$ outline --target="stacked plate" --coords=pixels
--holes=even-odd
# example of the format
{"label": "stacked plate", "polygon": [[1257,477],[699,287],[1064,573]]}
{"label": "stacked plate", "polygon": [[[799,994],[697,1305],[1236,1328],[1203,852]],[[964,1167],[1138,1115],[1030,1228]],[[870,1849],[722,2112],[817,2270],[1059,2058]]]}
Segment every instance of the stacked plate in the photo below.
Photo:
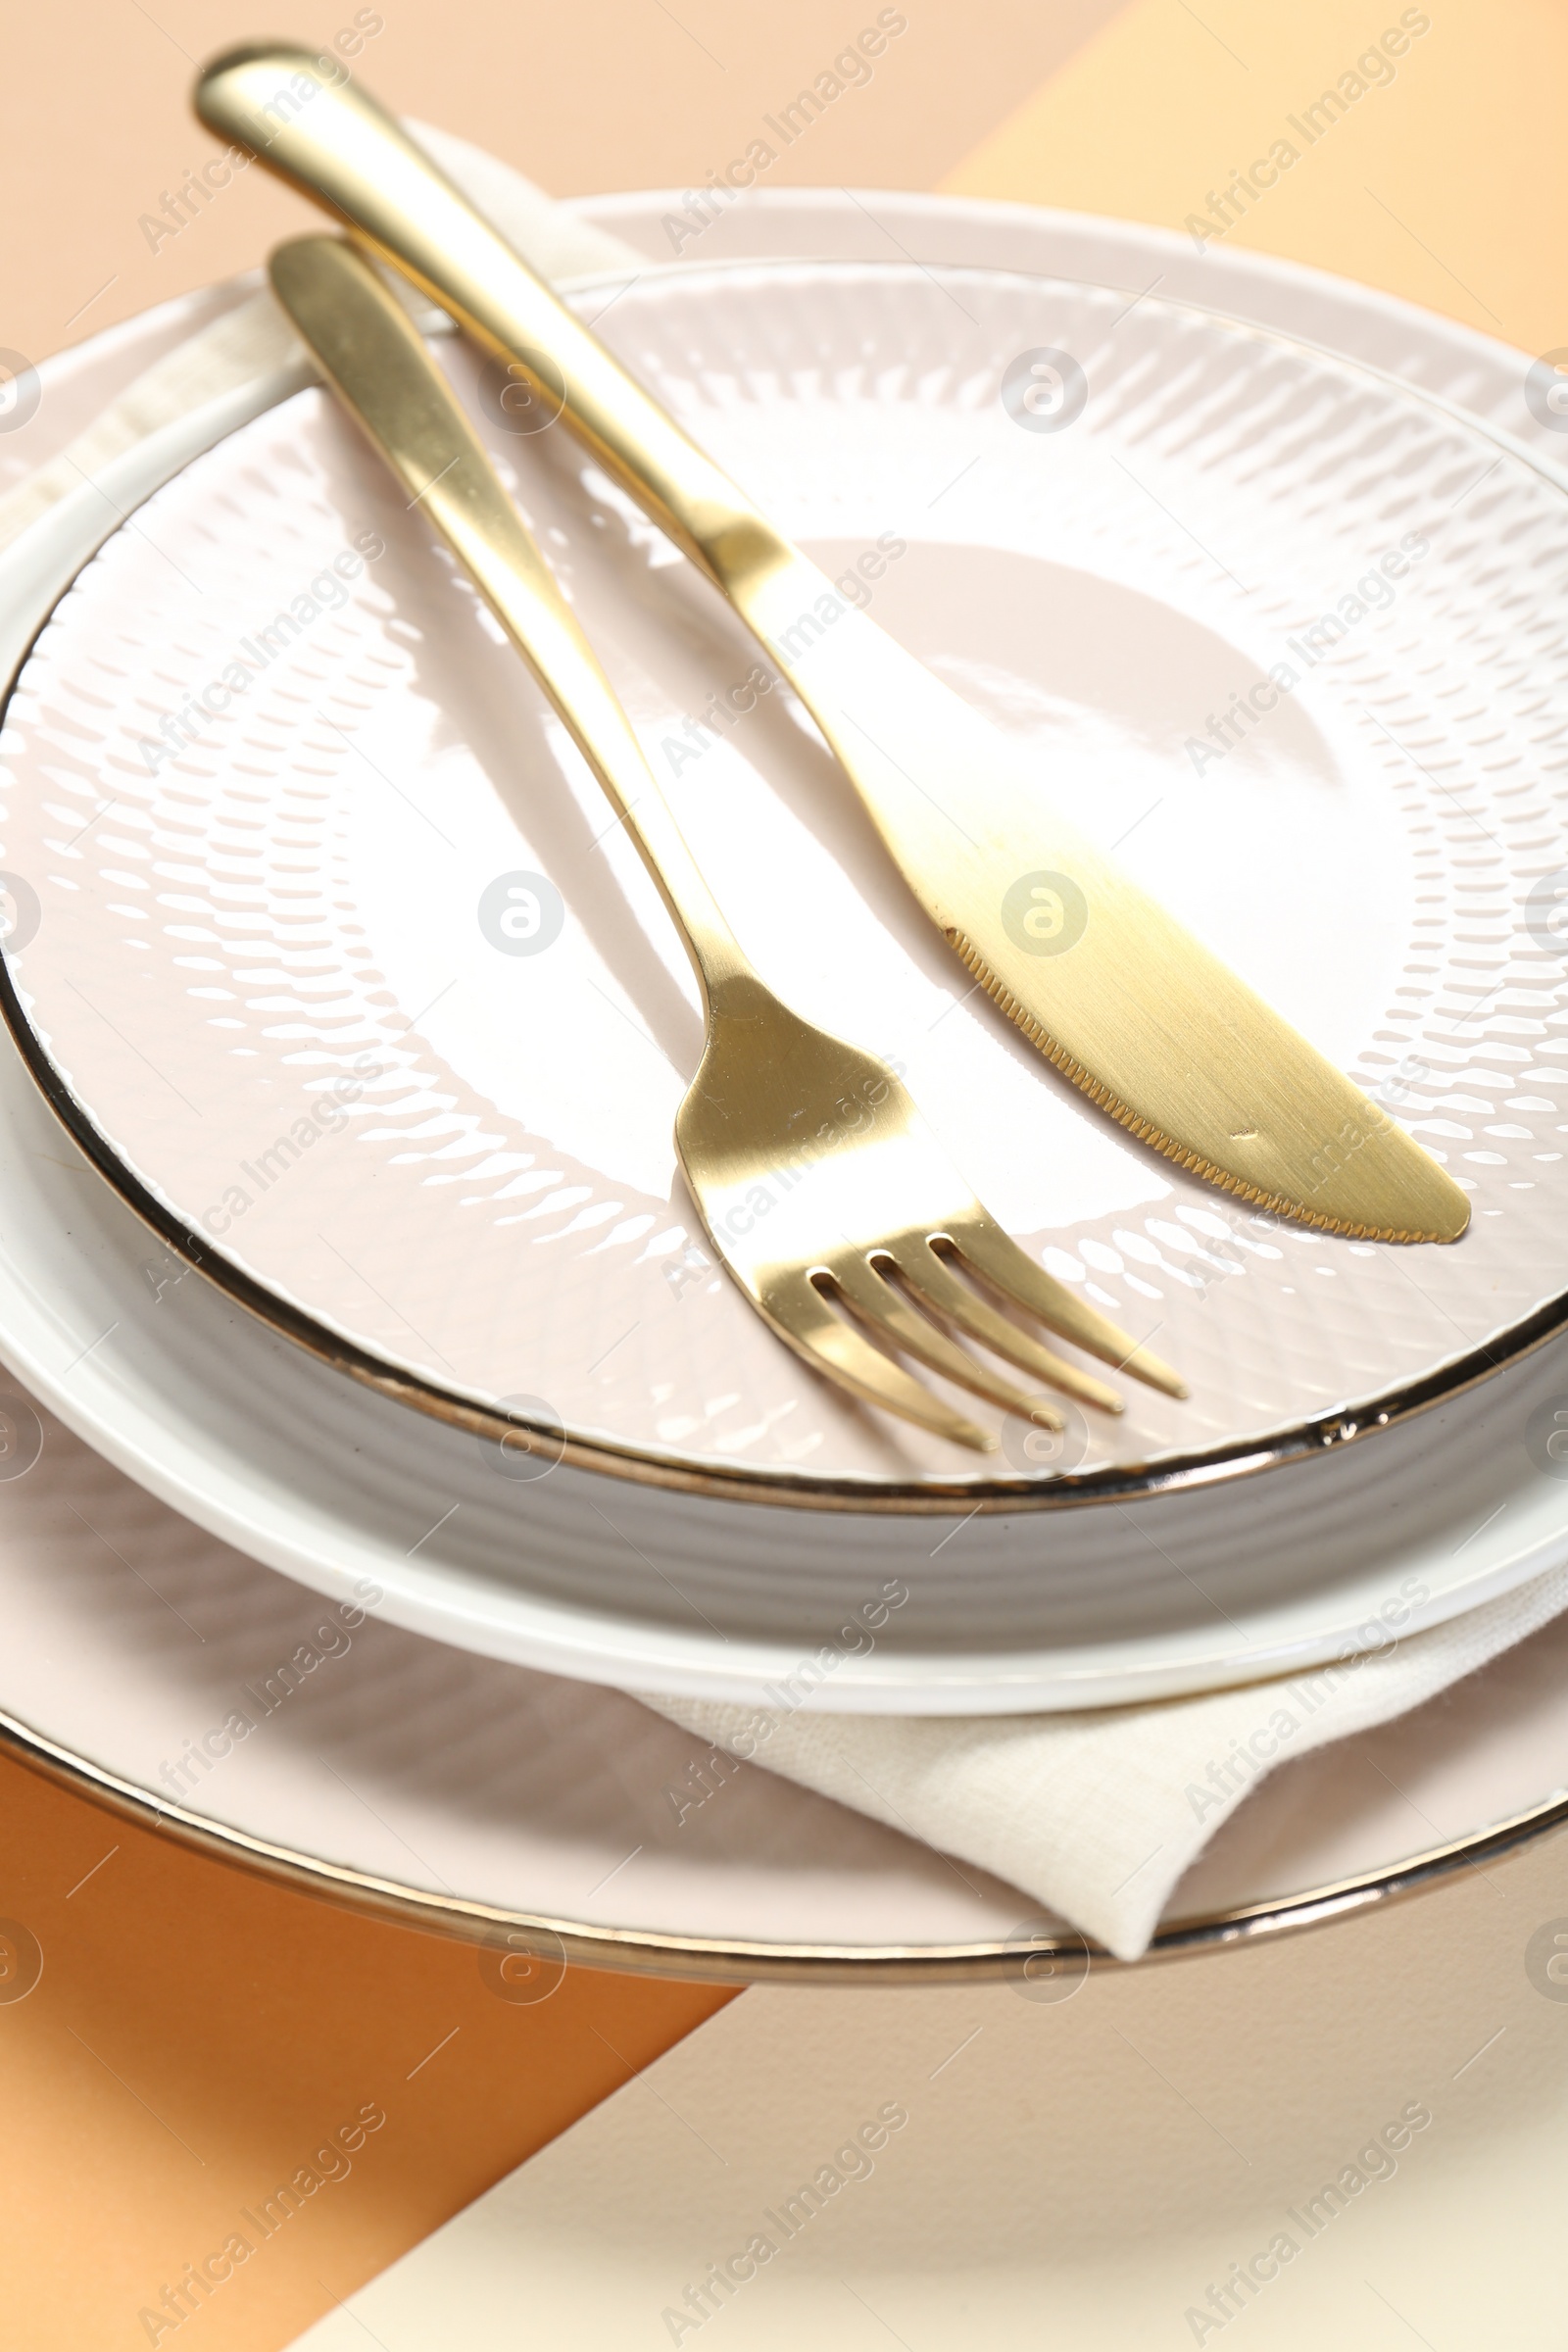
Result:
{"label": "stacked plate", "polygon": [[[996,1961],[1021,1898],[760,1772],[702,1808],[668,1802],[692,1744],[621,1691],[775,1699],[808,1656],[834,1653],[813,1704],[860,1712],[972,1714],[1116,1704],[1242,1683],[1383,1640],[1390,1595],[1421,1589],[1414,1624],[1451,1619],[1568,1556],[1568,1036],[1559,905],[1568,888],[1558,685],[1568,622],[1551,410],[1527,406],[1524,363],[1461,330],[1275,264],[1192,253],[1154,232],[933,200],[780,195],[714,224],[710,257],[580,296],[608,341],[834,577],[876,549],[875,616],[1020,738],[1069,813],[1445,1162],[1473,1198],[1471,1232],[1448,1250],[1359,1245],[1252,1215],[1104,1120],[989,1005],[911,904],[798,707],[757,687],[752,640],[563,433],[525,434],[466,349],[445,361],[547,547],[750,954],[797,1008],[894,1062],[989,1205],[1049,1268],[1184,1371],[1188,1401],[1131,1389],[1123,1420],[1069,1409],[1060,1436],[1010,1423],[991,1460],[859,1411],[779,1347],[706,1251],[669,1139],[702,1034],[690,976],[655,892],[563,730],[473,595],[319,390],[281,377],[252,414],[149,441],[119,526],[89,491],[0,556],[0,632],[18,666],[0,740],[9,921],[0,1076],[0,1342],[19,1380],[85,1447],[13,1398],[4,1700],[22,1747],[124,1803],[345,1894],[456,1927],[548,1919],[562,1945],[683,1969],[953,1967]],[[1563,1723],[1549,1631],[1458,1699],[1382,1734],[1430,1827],[1393,1817],[1337,1750],[1279,1776],[1177,1892],[1165,1947],[1350,1901],[1553,1817]],[[45,456],[214,309],[210,298],[159,311],[50,365],[33,444]],[[1037,416],[998,398],[1010,363],[1069,354],[1086,391]],[[582,208],[657,259],[662,198]],[[221,1728],[276,1683],[264,1740]]]}

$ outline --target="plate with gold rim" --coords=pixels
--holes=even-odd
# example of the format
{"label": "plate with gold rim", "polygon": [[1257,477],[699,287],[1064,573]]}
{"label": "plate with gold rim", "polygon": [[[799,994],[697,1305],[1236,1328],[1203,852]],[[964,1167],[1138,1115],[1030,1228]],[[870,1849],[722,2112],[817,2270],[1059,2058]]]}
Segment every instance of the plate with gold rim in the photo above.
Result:
{"label": "plate with gold rim", "polygon": [[[561,727],[456,570],[318,389],[301,389],[180,467],[81,567],[23,665],[0,737],[5,860],[35,919],[6,956],[19,1036],[84,1147],[220,1283],[430,1409],[517,1414],[607,1468],[783,1500],[1090,1499],[1248,1468],[1459,1387],[1549,1327],[1568,1289],[1568,1000],[1559,928],[1568,854],[1552,674],[1568,619],[1559,483],[1468,418],[1354,365],[1185,305],[1004,270],[834,263],[691,266],[629,286],[604,329],[690,426],[812,551],[836,584],[1037,752],[1041,784],[1447,1164],[1473,1197],[1472,1231],[1447,1250],[1353,1243],[1254,1216],[1132,1140],[1047,1067],[967,978],[907,899],[804,716],[732,618],[562,431],[518,432],[463,347],[443,352],[599,646],[700,857],[762,972],[808,1016],[844,1027],[898,1066],[976,1187],[1034,1255],[1185,1371],[1188,1401],[1129,1387],[1124,1418],[1073,1412],[1059,1441],[1014,1426],[982,1464],[844,1399],[770,1337],[707,1253],[674,1163],[670,1121],[700,1045],[693,986],[657,896]],[[1043,351],[1045,404],[1008,401],[1019,354]]]}
{"label": "plate with gold rim", "polygon": [[[9,1636],[0,1668],[0,1747],[125,1818],[319,1897],[476,1944],[475,1966],[495,1997],[521,2003],[550,1997],[565,1962],[709,1980],[862,1984],[1021,1977],[1027,1953],[1055,1949],[1069,1962],[1062,1979],[1019,1987],[1036,1999],[1070,1994],[1088,1964],[1082,1936],[1002,1881],[756,1766],[729,1759],[623,1694],[476,1656],[387,1624],[381,1587],[365,1578],[322,1599],[239,1554],[153,1497],[12,1389],[0,1396],[10,1443],[0,1478],[0,1594]],[[1169,1899],[1150,1958],[1214,1951],[1347,1915],[1495,1858],[1562,1824],[1568,1619],[1559,1619],[1412,1715],[1277,1769],[1231,1818]]]}

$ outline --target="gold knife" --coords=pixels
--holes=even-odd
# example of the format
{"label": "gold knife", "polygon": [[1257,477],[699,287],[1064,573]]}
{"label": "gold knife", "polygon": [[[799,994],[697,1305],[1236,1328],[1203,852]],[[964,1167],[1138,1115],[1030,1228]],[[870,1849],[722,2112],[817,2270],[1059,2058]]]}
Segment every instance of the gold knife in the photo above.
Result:
{"label": "gold knife", "polygon": [[858,610],[844,608],[826,577],[768,521],[595,338],[378,104],[302,48],[269,41],[222,53],[200,74],[195,104],[202,121],[329,208],[371,252],[406,273],[490,352],[517,363],[577,435],[729,600],[809,710],[864,803],[914,896],[976,978],[1060,1071],[1135,1134],[1198,1174],[1268,1210],[1358,1238],[1402,1242],[1457,1240],[1470,1219],[1466,1195],[1423,1150],[1103,854],[1046,805],[1028,760]]}

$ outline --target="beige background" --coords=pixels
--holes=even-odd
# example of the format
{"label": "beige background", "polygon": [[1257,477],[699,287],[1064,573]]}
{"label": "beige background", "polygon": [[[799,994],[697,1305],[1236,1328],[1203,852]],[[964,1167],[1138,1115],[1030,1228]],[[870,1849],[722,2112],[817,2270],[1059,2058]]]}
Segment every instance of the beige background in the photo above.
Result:
{"label": "beige background", "polygon": [[[842,2250],[825,2231],[795,2278],[723,2318],[729,2343],[1188,2343],[1178,2299],[1254,2242],[1254,2217],[1350,2149],[1392,2100],[1427,2095],[1440,2118],[1415,2157],[1245,2322],[1248,2341],[1282,2346],[1497,2343],[1519,2352],[1559,2343],[1564,2006],[1540,1997],[1522,1974],[1529,1933],[1568,1902],[1557,1847],[1468,1886],[1293,1945],[1089,1986],[1067,2011],[1024,2009],[1010,1995],[752,1994],[670,2062],[742,2151],[736,2181],[673,2124],[667,2145],[630,2120],[664,2118],[659,2090],[640,2084],[522,2177],[527,2280],[491,2341],[662,2342],[646,2249],[679,2267],[725,2249],[738,2187],[781,2178],[887,2070],[927,2076],[907,2178],[888,2163]],[[389,2115],[355,2166],[171,2341],[258,2352],[284,2342],[721,2004],[723,1995],[577,1974],[542,2009],[506,2009],[483,1990],[472,1952],[338,1914],[141,1835],[0,1763],[0,1915],[24,1920],[45,1947],[45,1978],[24,2003],[0,2006],[4,2343],[26,2352],[145,2344],[136,2310],[365,2098]],[[1388,0],[905,0],[909,29],[777,167],[776,180],[931,188],[1100,209],[1176,226],[1400,14]],[[1294,256],[1422,301],[1534,352],[1568,344],[1568,164],[1559,133],[1568,22],[1557,0],[1431,0],[1432,30],[1228,239]],[[235,6],[111,0],[27,8],[6,7],[5,264],[0,344],[33,358],[262,258],[306,210],[251,172],[155,253],[138,223],[215,146],[184,109],[192,61],[266,24]],[[770,10],[738,0],[594,0],[566,9],[389,0],[360,71],[389,102],[479,140],[557,192],[703,181],[877,13],[842,0]],[[350,5],[296,17],[289,30],[319,41],[352,20]],[[980,2067],[929,2073],[978,2021]],[[411,2342],[479,2344],[437,2324]],[[1470,2069],[1495,2018],[1507,2031]]]}
{"label": "beige background", "polygon": [[[368,40],[355,67],[387,103],[478,140],[556,194],[701,184],[760,132],[761,116],[792,100],[877,13],[881,0],[797,0],[788,10],[727,0],[576,0],[555,8],[540,0],[379,0],[385,29]],[[25,8],[9,0],[5,12],[8,100],[0,174],[4,219],[27,231],[8,240],[2,339],[34,359],[162,300],[261,262],[270,243],[309,220],[308,207],[250,171],[155,253],[138,221],[222,146],[193,121],[186,100],[197,62],[237,41],[281,29],[266,9],[176,0],[86,0],[85,6]],[[877,63],[872,80],[836,103],[775,168],[777,181],[931,188],[1114,11],[1111,0],[910,1],[906,29]],[[356,19],[354,0],[293,10],[287,36],[322,44]]]}
{"label": "beige background", "polygon": [[1411,12],[1431,24],[1397,62],[1395,81],[1370,90],[1311,148],[1287,127],[1402,16],[1395,0],[1199,0],[1198,16],[1180,0],[1137,0],[945,177],[946,187],[1151,220],[1175,228],[1281,135],[1301,149],[1300,159],[1223,241],[1284,255],[1399,294],[1535,354],[1568,341],[1568,152],[1559,130],[1568,82],[1568,14],[1556,0],[1439,0]]}

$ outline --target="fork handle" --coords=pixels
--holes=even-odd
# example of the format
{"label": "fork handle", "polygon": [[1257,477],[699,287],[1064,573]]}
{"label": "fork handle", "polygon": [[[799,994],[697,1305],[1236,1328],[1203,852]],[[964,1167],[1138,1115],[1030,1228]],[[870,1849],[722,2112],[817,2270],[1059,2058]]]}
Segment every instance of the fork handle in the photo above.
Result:
{"label": "fork handle", "polygon": [[210,127],[253,150],[270,169],[336,212],[357,238],[413,279],[493,354],[520,363],[545,399],[560,399],[564,375],[567,419],[609,471],[622,482],[670,537],[735,604],[787,670],[755,607],[769,582],[791,574],[792,612],[829,588],[825,576],[756,510],[737,487],[614,359],[376,102],[346,79],[331,79],[320,58],[290,44],[267,41],[224,52],[203,69],[195,93],[196,112]]}
{"label": "fork handle", "polygon": [[336,236],[312,236],[279,247],[269,264],[273,289],[330,385],[405,488],[443,535],[526,661],[601,783],[663,897],[694,965],[709,1015],[760,984],[716,903],[646,760],[623,710],[541,552],[509,496],[459,402],[407,314],[351,245]]}

